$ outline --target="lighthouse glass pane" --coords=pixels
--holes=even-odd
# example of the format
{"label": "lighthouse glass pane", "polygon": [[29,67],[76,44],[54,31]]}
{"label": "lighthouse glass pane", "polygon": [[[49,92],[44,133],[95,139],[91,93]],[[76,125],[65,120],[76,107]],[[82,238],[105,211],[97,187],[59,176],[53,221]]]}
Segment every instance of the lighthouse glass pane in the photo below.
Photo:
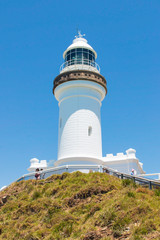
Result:
{"label": "lighthouse glass pane", "polygon": [[67,61],[71,60],[70,59],[70,54],[67,54]]}
{"label": "lighthouse glass pane", "polygon": [[85,65],[88,61],[88,53],[87,52],[83,52],[83,59],[85,61],[83,61]]}
{"label": "lighthouse glass pane", "polygon": [[71,54],[71,65],[75,64],[75,51],[72,51]]}
{"label": "lighthouse glass pane", "polygon": [[92,51],[89,50],[89,56],[92,55]]}
{"label": "lighthouse glass pane", "polygon": [[75,53],[71,53],[71,60],[74,59],[75,59]]}
{"label": "lighthouse glass pane", "polygon": [[81,51],[77,51],[77,64],[82,64],[82,51],[80,52]]}
{"label": "lighthouse glass pane", "polygon": [[82,57],[82,52],[77,52],[77,58],[81,59]]}
{"label": "lighthouse glass pane", "polygon": [[70,57],[70,51],[68,51],[66,55],[67,61],[71,61],[70,60],[71,55]]}
{"label": "lighthouse glass pane", "polygon": [[65,65],[67,66],[75,64],[82,64],[94,66],[95,64],[95,57],[94,53],[90,50],[82,48],[76,48],[78,49],[73,49],[67,52],[65,58]]}

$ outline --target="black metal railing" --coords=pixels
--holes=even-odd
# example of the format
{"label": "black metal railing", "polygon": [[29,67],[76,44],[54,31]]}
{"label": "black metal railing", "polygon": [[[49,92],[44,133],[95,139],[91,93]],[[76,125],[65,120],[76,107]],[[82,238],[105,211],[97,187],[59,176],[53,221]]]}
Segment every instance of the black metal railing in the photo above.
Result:
{"label": "black metal railing", "polygon": [[103,167],[103,172],[105,172],[111,175],[113,175],[119,178],[124,179],[129,179],[133,181],[135,183],[139,183],[141,185],[149,187],[150,191],[153,187],[158,188],[156,187],[160,188],[160,181],[156,180],[147,179],[145,178],[134,175],[131,175],[124,173],[119,172],[109,168]]}

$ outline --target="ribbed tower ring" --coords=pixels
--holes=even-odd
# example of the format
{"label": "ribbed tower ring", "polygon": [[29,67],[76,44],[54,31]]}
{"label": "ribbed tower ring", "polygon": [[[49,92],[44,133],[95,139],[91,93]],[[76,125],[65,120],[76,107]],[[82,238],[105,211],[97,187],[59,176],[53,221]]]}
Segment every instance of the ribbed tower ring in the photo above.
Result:
{"label": "ribbed tower ring", "polygon": [[54,79],[53,93],[54,95],[55,88],[61,84],[64,83],[68,81],[73,81],[80,80],[96,82],[97,83],[104,87],[107,95],[106,79],[100,74],[96,72],[85,70],[73,70],[75,71],[70,71],[64,72],[60,74]]}

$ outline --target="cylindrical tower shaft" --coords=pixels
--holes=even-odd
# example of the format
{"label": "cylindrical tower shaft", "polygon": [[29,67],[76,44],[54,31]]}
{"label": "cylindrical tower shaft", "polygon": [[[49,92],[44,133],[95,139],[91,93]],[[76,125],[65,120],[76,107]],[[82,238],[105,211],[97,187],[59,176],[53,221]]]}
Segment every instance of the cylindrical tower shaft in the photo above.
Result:
{"label": "cylindrical tower shaft", "polygon": [[87,44],[86,39],[80,37],[74,40],[72,45],[65,51],[63,56],[66,62],[62,66],[60,75],[55,78],[53,92],[59,103],[59,114],[58,157],[57,165],[60,163],[65,163],[70,160],[75,161],[81,158],[82,161],[87,161],[87,159],[101,159],[102,157],[101,121],[100,116],[101,102],[104,98],[107,92],[106,81],[104,77],[100,75],[98,66],[95,62],[97,55],[91,46]]}
{"label": "cylindrical tower shaft", "polygon": [[59,130],[58,153],[58,160],[65,158],[74,157],[91,157],[98,158],[102,157],[101,125],[100,112],[101,105],[101,101],[104,97],[106,93],[104,88],[100,85],[94,82],[89,81],[85,80],[87,81],[82,80],[67,82],[60,85],[55,89],[55,96],[59,102]]}

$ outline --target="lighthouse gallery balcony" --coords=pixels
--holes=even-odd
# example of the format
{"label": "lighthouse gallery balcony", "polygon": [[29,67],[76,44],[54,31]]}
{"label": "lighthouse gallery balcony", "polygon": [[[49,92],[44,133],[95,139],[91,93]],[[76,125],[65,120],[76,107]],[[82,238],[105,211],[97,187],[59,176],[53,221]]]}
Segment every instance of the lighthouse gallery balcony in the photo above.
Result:
{"label": "lighthouse gallery balcony", "polygon": [[100,72],[100,68],[98,64],[95,61],[95,56],[94,52],[88,49],[84,48],[75,48],[77,49],[73,49],[66,52],[65,57],[65,62],[61,65],[60,70],[60,72],[62,72],[70,70],[78,70],[80,69],[93,71],[98,72]]}

